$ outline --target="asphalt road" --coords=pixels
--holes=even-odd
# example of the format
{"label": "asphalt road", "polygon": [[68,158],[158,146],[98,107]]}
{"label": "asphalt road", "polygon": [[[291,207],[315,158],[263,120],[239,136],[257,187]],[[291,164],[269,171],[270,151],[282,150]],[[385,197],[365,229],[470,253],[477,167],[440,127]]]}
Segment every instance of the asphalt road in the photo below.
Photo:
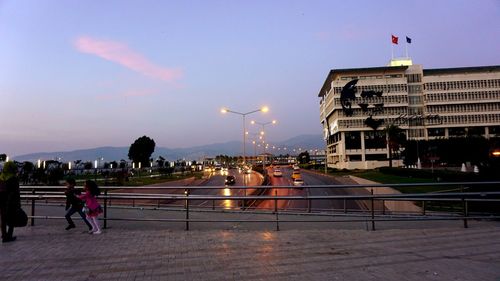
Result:
{"label": "asphalt road", "polygon": [[[304,196],[309,195],[313,196],[330,195],[355,195],[368,194],[368,190],[360,189],[330,188],[308,188],[307,185],[322,185],[329,186],[333,185],[350,184],[349,179],[339,179],[300,169],[301,175],[304,181],[304,185],[301,189],[296,187],[288,189],[273,189],[269,195],[297,195]],[[367,203],[363,201],[343,200],[313,200],[309,203],[308,200],[287,200],[285,201],[278,201],[278,207],[282,210],[292,210],[303,211],[308,210],[310,204],[311,211],[340,210],[346,208],[349,210],[367,210]],[[271,176],[271,182],[273,186],[294,186],[291,177],[293,170],[290,166],[279,166],[283,173],[283,177],[277,177]],[[258,206],[258,208],[273,209],[275,203],[271,201],[263,201]],[[268,168],[269,175],[273,175],[273,168]]]}
{"label": "asphalt road", "polygon": [[[249,187],[254,186],[261,185],[262,179],[260,175],[254,172],[250,174],[246,174],[236,169],[230,169],[228,172],[216,171],[206,175],[209,178],[201,185],[206,186],[224,186],[226,176],[231,175],[235,176],[236,182],[232,187],[245,186]],[[192,189],[192,195],[207,195],[230,196],[239,196],[250,195],[256,190],[251,188],[241,189],[223,188],[225,189]],[[211,207],[215,205],[215,207],[227,209],[239,208],[241,206],[241,202],[235,200],[211,201],[203,200],[205,201],[192,201],[194,206]]]}
{"label": "asphalt road", "polygon": [[[278,166],[284,174],[280,177],[273,176],[273,170],[278,167],[267,167],[272,186],[288,186],[291,188],[279,188],[267,190],[265,195],[292,196],[308,196],[369,194],[366,190],[361,188],[357,189],[331,188],[331,186],[343,184],[355,184],[347,178],[335,177],[327,176],[305,170],[300,170],[304,182],[304,186],[294,188],[291,176],[293,169],[289,166]],[[259,173],[253,172],[250,174],[246,174],[236,169],[231,169],[226,172],[220,171],[209,172],[204,175],[205,180],[197,180],[189,184],[199,185],[200,188],[191,189],[191,196],[202,195],[234,196],[255,195],[260,194],[259,191],[251,186],[261,186],[263,178]],[[273,210],[277,207],[281,211],[321,211],[344,210],[346,207],[349,211],[356,210],[368,210],[369,202],[346,200],[299,200],[254,200],[244,202],[246,209]],[[191,200],[189,206],[198,207],[232,209],[240,209],[243,202],[236,200]],[[218,189],[204,189],[203,187],[213,186],[224,187],[226,175],[232,175],[236,178],[236,183],[228,188]],[[184,200],[178,200],[174,201],[163,201],[162,204],[183,206],[185,204]],[[181,194],[185,192],[182,188],[178,190],[171,190],[167,193],[177,194]],[[143,189],[135,191],[133,190],[128,190],[125,192],[144,192]],[[172,182],[167,184],[163,183],[158,185],[180,184],[177,182]],[[321,187],[307,188],[312,185]],[[243,189],[237,188],[247,186]]]}

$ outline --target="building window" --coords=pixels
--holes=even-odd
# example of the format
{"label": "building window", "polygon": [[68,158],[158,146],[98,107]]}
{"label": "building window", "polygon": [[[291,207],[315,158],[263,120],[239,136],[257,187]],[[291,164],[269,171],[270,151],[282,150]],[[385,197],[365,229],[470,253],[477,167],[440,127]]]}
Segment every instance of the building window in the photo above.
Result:
{"label": "building window", "polygon": [[[449,135],[452,136],[464,136],[466,135],[466,131],[465,128],[461,127],[456,127],[458,128],[449,128]],[[458,123],[460,122],[456,122],[454,123]],[[456,117],[455,115],[454,117]]]}
{"label": "building window", "polygon": [[345,135],[345,139],[346,149],[361,149],[361,139],[360,132],[346,132]]}
{"label": "building window", "polygon": [[405,76],[407,77],[407,82],[410,83],[417,83],[421,82],[421,75],[419,74],[409,74]]}
{"label": "building window", "polygon": [[484,127],[469,127],[467,131],[467,134],[471,136],[480,136],[484,134],[485,132]]}
{"label": "building window", "polygon": [[488,126],[489,132],[490,135],[495,135],[500,136],[500,126],[490,126],[489,128]]}
{"label": "building window", "polygon": [[364,133],[365,144],[365,148],[368,149],[375,149],[386,148],[386,141],[385,134],[381,131],[368,131]]}
{"label": "building window", "polygon": [[385,154],[367,154],[365,157],[366,161],[383,161],[387,160],[387,155]]}
{"label": "building window", "polygon": [[445,129],[443,128],[435,128],[431,129],[428,129],[428,135],[431,137],[444,137],[445,135]]}
{"label": "building window", "polygon": [[348,155],[348,161],[354,162],[358,161],[362,161],[362,156],[360,155]]}

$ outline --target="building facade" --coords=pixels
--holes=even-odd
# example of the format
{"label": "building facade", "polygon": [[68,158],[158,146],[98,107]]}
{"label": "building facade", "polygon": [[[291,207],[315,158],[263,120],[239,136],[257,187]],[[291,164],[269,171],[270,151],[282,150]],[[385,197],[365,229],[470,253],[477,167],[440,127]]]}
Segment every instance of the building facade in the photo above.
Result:
{"label": "building facade", "polygon": [[[423,69],[421,65],[398,65],[398,61],[391,61],[391,66],[381,67],[331,70],[326,79],[319,93],[320,103],[320,120],[323,126],[327,152],[328,167],[342,169],[371,169],[388,165],[388,151],[384,129],[387,125],[396,125],[404,131],[408,140],[424,140],[472,135],[479,135],[487,138],[500,135],[500,66],[493,66],[435,69]],[[396,166],[402,166],[402,160],[397,160],[392,163]]]}

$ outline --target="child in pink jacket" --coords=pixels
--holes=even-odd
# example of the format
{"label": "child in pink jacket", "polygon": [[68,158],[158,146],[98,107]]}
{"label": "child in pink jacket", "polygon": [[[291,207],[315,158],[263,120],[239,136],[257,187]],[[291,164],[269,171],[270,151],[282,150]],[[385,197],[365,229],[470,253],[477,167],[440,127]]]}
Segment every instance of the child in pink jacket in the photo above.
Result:
{"label": "child in pink jacket", "polygon": [[101,230],[99,226],[98,215],[102,213],[102,207],[98,202],[96,198],[100,193],[100,191],[97,185],[94,181],[88,180],[85,182],[84,189],[85,193],[79,196],[80,199],[84,201],[87,209],[86,216],[87,214],[87,219],[92,226],[92,228],[89,232],[89,234],[101,234]]}

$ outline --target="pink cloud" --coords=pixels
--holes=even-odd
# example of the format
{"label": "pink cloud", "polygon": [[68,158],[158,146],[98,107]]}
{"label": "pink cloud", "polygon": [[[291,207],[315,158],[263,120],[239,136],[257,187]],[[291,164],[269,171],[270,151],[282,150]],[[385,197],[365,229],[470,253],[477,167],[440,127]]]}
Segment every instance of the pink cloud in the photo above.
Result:
{"label": "pink cloud", "polygon": [[170,82],[175,82],[182,77],[182,71],[178,69],[162,67],[154,64],[140,54],[131,49],[125,44],[113,41],[96,39],[89,37],[83,36],[76,39],[75,46],[78,51],[95,55],[102,58],[116,63],[147,76]]}

